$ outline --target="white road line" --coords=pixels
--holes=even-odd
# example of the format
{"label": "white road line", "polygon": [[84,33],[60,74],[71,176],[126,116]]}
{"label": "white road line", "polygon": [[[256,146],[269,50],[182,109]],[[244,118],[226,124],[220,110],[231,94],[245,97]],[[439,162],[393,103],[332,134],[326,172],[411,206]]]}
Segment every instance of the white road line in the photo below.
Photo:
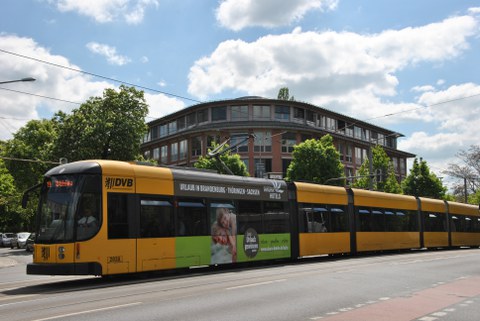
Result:
{"label": "white road line", "polygon": [[113,306],[90,310],[79,312],[54,316],[40,319],[32,320],[33,321],[41,321],[57,319],[73,316],[78,315],[91,313],[115,309],[122,308],[129,306],[138,305],[143,303],[141,302],[136,302],[128,304]]}
{"label": "white road line", "polygon": [[226,290],[232,290],[246,288],[258,286],[262,285],[266,285],[275,283],[282,282],[286,281],[288,279],[279,279],[277,280],[269,281],[254,283],[243,285],[231,287],[226,288]]}

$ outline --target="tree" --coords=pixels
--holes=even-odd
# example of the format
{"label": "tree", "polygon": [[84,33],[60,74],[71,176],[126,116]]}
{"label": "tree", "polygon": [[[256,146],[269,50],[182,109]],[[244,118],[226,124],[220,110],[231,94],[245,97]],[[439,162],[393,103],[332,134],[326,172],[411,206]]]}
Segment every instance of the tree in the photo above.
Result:
{"label": "tree", "polygon": [[[380,176],[376,175],[373,179],[373,190],[381,191],[390,193],[401,194],[402,190],[401,185],[398,183],[393,166],[390,159],[384,150],[380,145],[377,145],[372,148],[372,164],[373,174],[379,174]],[[353,185],[354,187],[366,189],[370,188],[370,166],[369,159],[366,159],[360,167],[358,174],[363,177],[358,179]]]}
{"label": "tree", "polygon": [[22,209],[20,205],[21,203],[21,196],[16,187],[13,176],[9,172],[5,165],[3,160],[0,159],[0,230],[17,231],[23,227],[27,228],[31,226],[33,216],[33,212],[28,215],[24,215],[29,212]]}
{"label": "tree", "polygon": [[43,120],[31,120],[14,134],[12,139],[7,141],[5,144],[2,156],[6,157],[5,164],[9,171],[13,177],[18,190],[22,191],[36,184],[40,181],[43,174],[51,167],[56,166],[52,161],[59,161],[53,157],[53,150],[56,143],[61,118],[65,114],[59,113],[51,120],[41,119]]}
{"label": "tree", "polygon": [[416,157],[413,164],[413,165],[408,176],[403,180],[402,185],[404,193],[408,195],[428,197],[430,198],[443,199],[446,197],[446,188],[442,184],[441,180],[433,173],[430,170],[426,162],[420,157],[420,163]]}
{"label": "tree", "polygon": [[[457,200],[464,201],[468,195],[475,195],[479,193],[480,179],[480,145],[471,145],[468,150],[460,150],[456,156],[460,160],[460,164],[452,163],[448,165],[448,169],[442,173],[444,173],[459,180],[453,187],[453,192]],[[468,203],[475,202],[475,197],[468,197]],[[472,204],[478,204],[477,202]]]}
{"label": "tree", "polygon": [[[241,176],[249,176],[245,163],[243,162],[238,154],[234,154],[228,149],[230,145],[226,144],[220,150],[220,158],[228,168],[232,171],[234,175]],[[222,174],[228,174],[218,160],[210,157],[200,156],[198,160],[194,164],[194,168],[214,170]],[[218,145],[214,143],[211,150],[217,149]],[[221,152],[225,150],[229,150],[224,152]]]}
{"label": "tree", "polygon": [[293,101],[295,100],[293,96],[291,98],[289,93],[289,89],[288,87],[284,87],[280,89],[278,93],[277,99],[282,100],[288,100]]}
{"label": "tree", "polygon": [[[310,181],[323,184],[328,180],[334,178],[339,178],[344,176],[344,169],[343,165],[340,161],[339,153],[333,144],[333,138],[329,135],[325,135],[320,140],[310,139],[298,145],[294,146],[293,158],[287,170],[286,176],[286,180],[291,181]],[[331,183],[337,185],[341,185],[345,182],[342,180],[336,180]]]}
{"label": "tree", "polygon": [[60,130],[57,144],[54,152],[57,157],[65,157],[70,161],[85,159],[101,159],[134,160],[140,155],[140,148],[141,140],[148,129],[144,120],[148,113],[148,105],[146,104],[143,91],[138,91],[133,87],[121,85],[119,92],[112,89],[106,89],[101,97],[92,97],[77,109],[73,110],[71,115],[67,116]]}

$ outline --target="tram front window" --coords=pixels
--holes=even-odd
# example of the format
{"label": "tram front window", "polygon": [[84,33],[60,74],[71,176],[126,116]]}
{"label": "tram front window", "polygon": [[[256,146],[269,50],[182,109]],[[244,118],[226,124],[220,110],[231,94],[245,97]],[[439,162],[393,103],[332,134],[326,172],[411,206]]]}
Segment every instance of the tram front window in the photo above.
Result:
{"label": "tram front window", "polygon": [[[100,225],[100,209],[101,181],[100,177],[88,175],[64,175],[50,177],[46,179],[42,187],[40,201],[40,209],[37,232],[37,243],[62,243],[88,239],[97,233]],[[87,218],[86,212],[89,212],[92,217]]]}

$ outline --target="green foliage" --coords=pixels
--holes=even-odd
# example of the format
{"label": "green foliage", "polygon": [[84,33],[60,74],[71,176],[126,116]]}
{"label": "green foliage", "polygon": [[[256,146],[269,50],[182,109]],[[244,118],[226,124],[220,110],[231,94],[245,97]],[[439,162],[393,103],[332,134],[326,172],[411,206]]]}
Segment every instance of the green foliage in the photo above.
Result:
{"label": "green foliage", "polygon": [[26,215],[29,212],[22,209],[20,205],[21,196],[16,187],[13,176],[10,174],[3,161],[0,158],[0,230],[4,231],[13,232],[20,231],[23,227],[27,228],[31,226],[27,223],[31,223],[33,217],[33,213]]}
{"label": "green foliage", "polygon": [[288,87],[284,87],[280,89],[278,93],[277,99],[282,100],[288,100],[293,101],[295,100],[293,96],[290,97],[289,90],[289,88]]}
{"label": "green foliage", "polygon": [[[227,151],[221,154],[220,158],[228,168],[232,171],[234,175],[241,176],[249,176],[245,163],[243,162],[238,154],[234,154],[233,155],[231,151]],[[214,170],[222,174],[228,174],[224,169],[220,162],[217,159],[208,157],[200,156],[198,160],[194,164],[194,168]],[[220,151],[226,150],[230,147],[226,144]],[[217,144],[213,144],[212,150],[218,146]]]}
{"label": "green foliage", "polygon": [[477,190],[475,194],[472,194],[468,195],[468,204],[471,204],[476,205],[480,204],[480,190]]}
{"label": "green foliage", "polygon": [[148,106],[145,101],[143,91],[138,91],[133,87],[128,87],[121,85],[119,93],[113,89],[106,89],[102,97],[92,97],[66,117],[59,133],[58,142],[55,148],[55,156],[60,157],[65,157],[70,161],[85,159],[101,159],[132,160],[136,159],[140,153],[141,140],[148,129],[144,121],[148,111]]}
{"label": "green foliage", "polygon": [[[398,182],[395,175],[394,169],[389,157],[381,146],[377,145],[372,148],[372,164],[373,174],[382,173],[382,177],[373,177],[373,190],[386,192],[390,193],[401,194],[402,190],[401,186]],[[354,187],[359,188],[368,189],[370,186],[370,164],[368,159],[366,159],[359,169],[358,176],[365,176],[358,179],[353,185]]]}
{"label": "green foliage", "polygon": [[[338,152],[333,144],[333,138],[329,135],[325,135],[320,140],[310,139],[294,147],[293,155],[293,159],[287,170],[286,177],[286,181],[308,181],[325,184],[330,178],[339,178],[344,176],[344,169],[343,165],[340,161]],[[336,180],[331,183],[339,186],[344,184],[344,180]]]}
{"label": "green foliage", "polygon": [[5,164],[11,174],[14,178],[18,190],[22,191],[38,183],[45,171],[56,165],[42,162],[52,160],[52,152],[55,145],[58,134],[59,123],[57,119],[47,120],[34,120],[30,121],[16,133],[14,134],[12,139],[6,142],[2,156],[15,159],[13,160],[6,159]]}
{"label": "green foliage", "polygon": [[442,184],[441,180],[433,173],[431,173],[426,161],[420,159],[420,163],[416,157],[414,162],[409,174],[402,183],[402,186],[405,194],[409,195],[426,197],[440,199],[445,199],[446,189]]}
{"label": "green foliage", "polygon": [[119,93],[112,89],[106,89],[102,97],[92,97],[69,115],[58,111],[51,120],[31,120],[15,134],[12,139],[2,143],[2,155],[5,159],[5,165],[1,162],[0,173],[2,180],[0,190],[1,194],[0,204],[1,210],[0,225],[13,231],[21,229],[27,229],[33,225],[33,219],[36,206],[33,201],[29,203],[27,209],[21,208],[21,193],[28,188],[40,182],[44,173],[63,157],[71,161],[97,158],[127,160],[139,159],[141,140],[148,129],[144,121],[148,108],[142,91],[138,91],[132,87],[120,86]]}

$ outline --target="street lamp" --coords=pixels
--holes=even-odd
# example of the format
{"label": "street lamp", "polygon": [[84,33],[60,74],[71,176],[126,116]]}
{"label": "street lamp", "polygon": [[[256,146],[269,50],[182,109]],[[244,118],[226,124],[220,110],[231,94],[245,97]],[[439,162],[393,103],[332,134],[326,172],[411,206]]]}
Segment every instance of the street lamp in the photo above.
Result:
{"label": "street lamp", "polygon": [[26,77],[28,78],[24,78],[16,80],[4,81],[0,81],[0,84],[4,84],[18,82],[27,82],[34,81],[37,79],[30,77]]}

